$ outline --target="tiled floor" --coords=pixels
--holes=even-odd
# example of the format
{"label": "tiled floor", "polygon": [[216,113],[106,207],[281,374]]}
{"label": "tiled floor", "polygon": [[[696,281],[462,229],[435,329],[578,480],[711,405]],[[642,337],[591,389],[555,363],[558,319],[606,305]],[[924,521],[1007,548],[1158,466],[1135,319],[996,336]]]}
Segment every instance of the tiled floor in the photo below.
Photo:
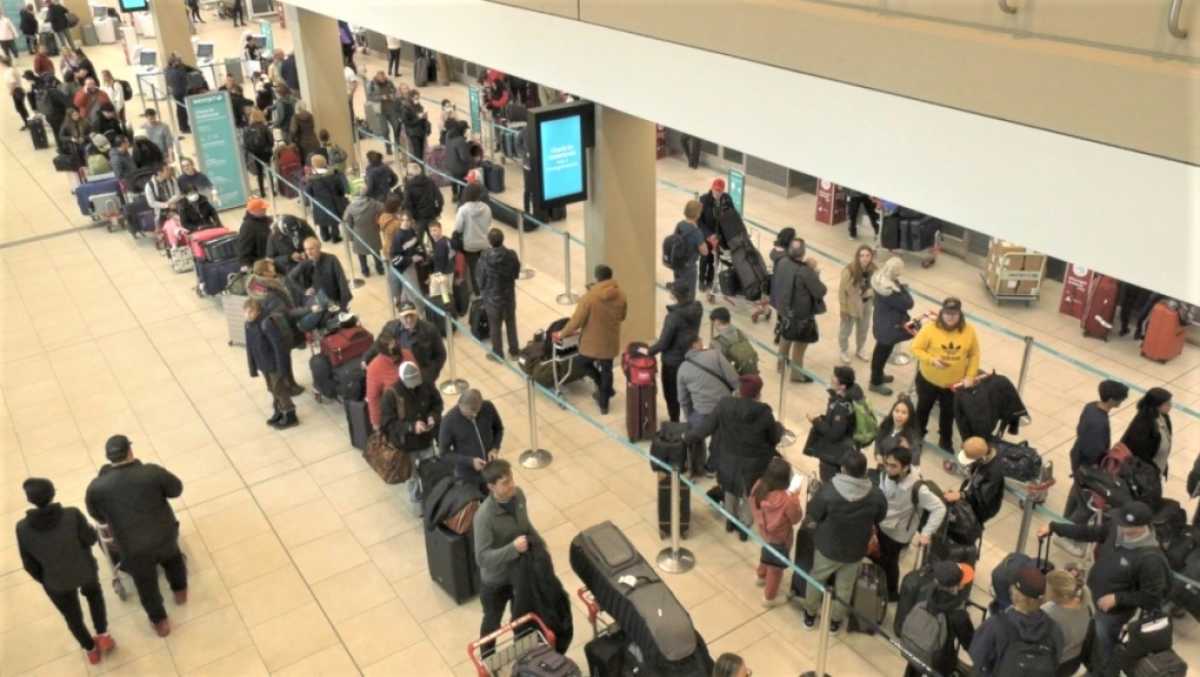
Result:
{"label": "tiled floor", "polygon": [[[474,637],[480,613],[475,601],[457,606],[429,581],[420,530],[398,489],[381,484],[348,443],[341,408],[299,397],[300,427],[279,434],[262,424],[269,406],[262,384],[246,377],[244,352],[227,346],[226,327],[213,300],[195,297],[192,275],[176,275],[147,243],[91,228],[17,244],[20,240],[84,226],[62,176],[52,172],[49,152],[32,153],[7,104],[0,122],[0,313],[0,450],[0,514],[12,525],[26,508],[19,484],[27,474],[53,477],[63,503],[77,505],[102,460],[102,440],[117,431],[130,435],[140,458],[164,464],[183,478],[186,490],[176,504],[191,573],[191,602],[169,609],[176,629],[165,641],[154,636],[135,601],[108,596],[112,630],[121,647],[98,670],[88,667],[45,596],[21,569],[11,528],[0,531],[0,675],[79,675],[98,672],[126,675],[341,675],[470,675],[464,647]],[[653,481],[642,460],[619,441],[623,403],[619,394],[611,416],[596,419],[607,431],[541,398],[537,404],[539,444],[555,453],[554,465],[539,471],[518,470],[536,524],[548,541],[568,591],[580,584],[567,564],[566,549],[575,532],[602,519],[614,520],[649,558],[663,546],[656,533]],[[693,572],[667,579],[716,653],[738,650],[760,675],[792,675],[814,666],[816,635],[803,631],[795,608],[761,610],[751,576],[759,549],[726,537],[714,512],[697,508],[687,544],[700,562]],[[946,257],[934,269],[910,273],[915,288],[932,296],[961,295],[970,313],[1038,340],[1084,365],[1120,376],[1143,387],[1166,384],[1181,403],[1195,408],[1200,400],[1200,352],[1193,349],[1168,366],[1142,360],[1131,341],[1085,342],[1070,320],[1055,314],[1053,283],[1038,308],[996,308],[964,264]],[[1062,468],[1080,405],[1093,397],[1097,375],[1038,349],[1034,354],[1025,395],[1035,419],[1021,434]],[[509,426],[503,453],[512,458],[530,443],[524,384],[516,374],[483,360],[478,345],[456,338],[458,372],[496,402]],[[562,288],[561,238],[543,230],[527,237],[525,260],[539,272],[520,286],[520,323],[523,337],[567,312],[553,301]],[[813,224],[811,197],[786,200],[752,187],[747,190],[748,215],[769,225],[795,225],[814,247],[843,260],[854,250],[843,231]],[[903,662],[878,639],[852,634],[834,639],[829,655],[831,674],[898,674]],[[1200,422],[1183,413],[1176,414],[1176,457],[1167,493],[1183,498],[1182,480],[1200,443]],[[988,530],[980,579],[1014,544],[1021,514],[1009,503]],[[984,365],[1015,376],[1021,357],[1021,342],[984,327]],[[811,386],[788,388],[784,419],[803,437],[804,414],[821,410],[824,392]],[[356,291],[355,309],[373,329],[386,319],[386,294],[378,277]],[[670,159],[659,162],[660,179],[702,190],[714,174]],[[810,369],[825,375],[836,360],[836,318],[822,317],[823,342],[810,350]],[[687,195],[663,185],[658,194],[659,237],[676,221]],[[1180,622],[1177,649],[1191,662],[1200,661],[1200,638],[1195,622]],[[239,39],[229,25],[209,23],[200,32],[227,52]],[[97,66],[128,72],[115,46],[88,50]],[[593,417],[587,384],[568,387],[568,398]],[[425,96],[466,102],[464,89],[429,87]],[[589,634],[581,606],[576,603],[576,659]],[[507,200],[518,201],[521,174],[509,165]],[[759,339],[769,344],[769,326],[750,326],[741,308],[735,317]],[[582,212],[573,206],[565,227],[582,236]],[[583,278],[582,249],[574,247],[571,262],[576,283]],[[795,445],[786,454],[800,468],[813,469]],[[931,462],[923,470],[944,484],[952,482]],[[1132,414],[1128,406],[1113,418],[1119,431]],[[822,277],[833,280],[838,266],[826,258]],[[1052,491],[1050,507],[1061,508],[1065,488]],[[766,374],[771,402],[779,391],[774,374]],[[276,29],[277,42],[288,45],[287,31]],[[910,379],[908,369],[896,371],[902,385]]]}

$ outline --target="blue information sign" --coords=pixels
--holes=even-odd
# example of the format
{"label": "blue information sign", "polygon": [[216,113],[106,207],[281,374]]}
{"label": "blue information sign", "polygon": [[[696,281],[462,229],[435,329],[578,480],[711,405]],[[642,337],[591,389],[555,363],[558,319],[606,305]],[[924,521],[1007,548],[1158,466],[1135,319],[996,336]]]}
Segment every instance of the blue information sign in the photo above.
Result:
{"label": "blue information sign", "polygon": [[584,172],[585,152],[582,131],[582,120],[579,114],[540,122],[541,171],[542,181],[542,201],[549,201],[583,193],[585,177]]}
{"label": "blue information sign", "polygon": [[261,20],[259,23],[260,31],[264,44],[263,49],[268,58],[274,49],[273,34],[273,26],[271,22],[266,20]]}
{"label": "blue information sign", "polygon": [[199,167],[212,181],[221,210],[246,205],[248,195],[242,149],[237,134],[228,93],[224,91],[216,91],[187,97],[187,107],[193,133]]}
{"label": "blue information sign", "polygon": [[477,86],[470,86],[468,92],[471,130],[475,133],[482,134],[481,117],[481,89]]}
{"label": "blue information sign", "polygon": [[744,207],[744,182],[745,178],[742,171],[735,169],[730,169],[728,173],[728,191],[734,206],[739,215],[745,216]]}

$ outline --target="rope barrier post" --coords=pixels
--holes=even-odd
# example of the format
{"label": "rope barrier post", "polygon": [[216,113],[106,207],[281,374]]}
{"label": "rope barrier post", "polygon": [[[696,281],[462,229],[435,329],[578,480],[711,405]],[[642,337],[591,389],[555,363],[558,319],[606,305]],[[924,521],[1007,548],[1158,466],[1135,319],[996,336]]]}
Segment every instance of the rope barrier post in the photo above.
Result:
{"label": "rope barrier post", "polygon": [[[338,228],[345,232],[344,233],[343,243],[344,242],[347,264],[351,271],[352,282],[351,283],[354,288],[361,288],[366,284],[364,279],[354,275],[354,257],[350,243],[354,235],[352,229],[342,220],[338,218]],[[370,265],[369,258],[365,264]]]}
{"label": "rope barrier post", "polygon": [[1048,489],[1055,484],[1052,461],[1046,461],[1038,478],[1025,484],[1025,493],[1019,500],[1019,504],[1022,510],[1022,515],[1015,552],[1024,553],[1026,544],[1031,530],[1033,516],[1038,507],[1044,504],[1048,496]]}
{"label": "rope barrier post", "polygon": [[458,395],[465,391],[469,385],[467,381],[457,377],[456,362],[456,351],[454,337],[454,326],[449,312],[445,312],[443,316],[445,327],[447,350],[447,361],[449,369],[449,377],[439,385],[440,391],[446,395]]}
{"label": "rope barrier post", "polygon": [[570,235],[565,231],[563,231],[564,255],[564,292],[560,294],[556,297],[556,302],[560,305],[574,305],[580,297],[572,292],[570,250]]}
{"label": "rope barrier post", "polygon": [[911,363],[912,359],[910,355],[902,351],[895,351],[890,359],[890,363],[895,366],[906,366]]}
{"label": "rope barrier post", "polygon": [[785,355],[780,356],[782,368],[779,377],[779,388],[777,412],[777,419],[783,428],[783,433],[778,447],[788,447],[793,445],[797,440],[797,435],[783,424],[783,418],[785,407],[787,384],[791,371],[790,355]]}
{"label": "rope barrier post", "polygon": [[827,658],[830,635],[831,610],[832,602],[832,592],[827,586],[823,595],[820,613],[821,614],[816,671],[805,671],[800,677],[830,677],[826,671]]}
{"label": "rope barrier post", "polygon": [[670,546],[659,552],[656,561],[658,568],[664,572],[676,574],[687,573],[696,565],[696,559],[693,553],[680,545],[681,535],[680,492],[680,478],[678,468],[673,467],[670,474],[670,498],[671,502],[670,517]]}
{"label": "rope barrier post", "polygon": [[518,275],[518,279],[529,279],[533,277],[536,271],[526,265],[525,244],[525,216],[524,212],[518,211],[517,216],[518,252],[518,256],[521,262],[521,269]]}
{"label": "rope barrier post", "polygon": [[1036,339],[1032,336],[1023,336],[1024,347],[1017,386],[1018,393],[1023,395],[1023,389],[1026,382],[1032,352]]}
{"label": "rope barrier post", "polygon": [[535,387],[532,375],[528,375],[526,380],[527,386],[527,398],[530,440],[530,446],[519,455],[519,462],[522,467],[529,469],[539,469],[547,467],[553,460],[552,454],[547,450],[539,447],[537,432],[535,401]]}
{"label": "rope barrier post", "polygon": [[393,320],[397,318],[398,308],[398,301],[394,287],[391,281],[393,275],[397,275],[390,263],[385,261],[385,273],[388,302],[390,307],[390,313]]}

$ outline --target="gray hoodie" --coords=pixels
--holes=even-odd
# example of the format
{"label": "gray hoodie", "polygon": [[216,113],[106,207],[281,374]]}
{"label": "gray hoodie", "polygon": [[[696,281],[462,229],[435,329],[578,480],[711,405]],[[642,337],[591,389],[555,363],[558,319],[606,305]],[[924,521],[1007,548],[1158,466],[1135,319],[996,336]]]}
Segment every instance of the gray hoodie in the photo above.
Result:
{"label": "gray hoodie", "polygon": [[492,214],[490,207],[485,203],[477,201],[475,202],[467,202],[460,206],[456,214],[454,232],[462,234],[463,246],[466,252],[478,252],[489,248],[487,233],[491,226]]}
{"label": "gray hoodie", "polygon": [[347,207],[343,215],[343,222],[352,229],[357,236],[352,241],[354,254],[368,255],[381,250],[381,236],[377,221],[383,207],[381,202],[361,194],[353,199]]}
{"label": "gray hoodie", "polygon": [[879,486],[888,504],[887,516],[880,524],[880,530],[897,543],[909,543],[917,531],[920,520],[920,515],[916,508],[929,512],[930,516],[921,532],[928,536],[932,536],[942,524],[947,512],[946,506],[924,485],[918,490],[916,506],[912,500],[912,488],[921,478],[917,469],[912,468],[910,472],[898,482],[885,473],[881,473]]}
{"label": "gray hoodie", "polygon": [[719,401],[737,389],[739,378],[737,372],[724,356],[714,348],[702,350],[690,350],[679,368],[677,378],[679,402],[686,417],[694,412],[704,415],[710,414],[716,407]]}
{"label": "gray hoodie", "polygon": [[857,562],[865,556],[873,527],[883,521],[887,513],[887,502],[878,488],[866,477],[856,478],[843,474],[837,474],[830,483],[824,486],[810,503],[807,518],[818,525],[814,539],[817,550],[828,559],[843,563]]}

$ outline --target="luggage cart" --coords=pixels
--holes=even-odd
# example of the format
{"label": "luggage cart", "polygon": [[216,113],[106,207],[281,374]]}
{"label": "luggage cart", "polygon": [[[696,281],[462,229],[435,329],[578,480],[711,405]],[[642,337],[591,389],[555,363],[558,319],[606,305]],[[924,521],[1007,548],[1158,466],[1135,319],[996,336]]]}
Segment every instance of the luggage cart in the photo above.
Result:
{"label": "luggage cart", "polygon": [[578,589],[576,594],[587,610],[588,620],[593,632],[593,637],[600,637],[612,634],[619,630],[615,620],[601,610],[593,595],[587,587],[583,586]]}
{"label": "luggage cart", "polygon": [[[555,641],[554,634],[536,614],[528,613],[504,625],[495,631],[468,644],[467,653],[476,670],[478,677],[492,677],[507,673],[520,658],[531,650],[544,645],[553,646]],[[483,655],[483,647],[487,644],[495,644],[487,656]]]}
{"label": "luggage cart", "polygon": [[[113,574],[111,584],[114,592],[120,600],[125,601],[129,593],[129,589],[132,585],[132,578],[122,567],[122,558],[111,529],[107,524],[97,523],[98,543],[102,552],[110,564]],[[130,585],[126,586],[125,577],[129,577]]]}

